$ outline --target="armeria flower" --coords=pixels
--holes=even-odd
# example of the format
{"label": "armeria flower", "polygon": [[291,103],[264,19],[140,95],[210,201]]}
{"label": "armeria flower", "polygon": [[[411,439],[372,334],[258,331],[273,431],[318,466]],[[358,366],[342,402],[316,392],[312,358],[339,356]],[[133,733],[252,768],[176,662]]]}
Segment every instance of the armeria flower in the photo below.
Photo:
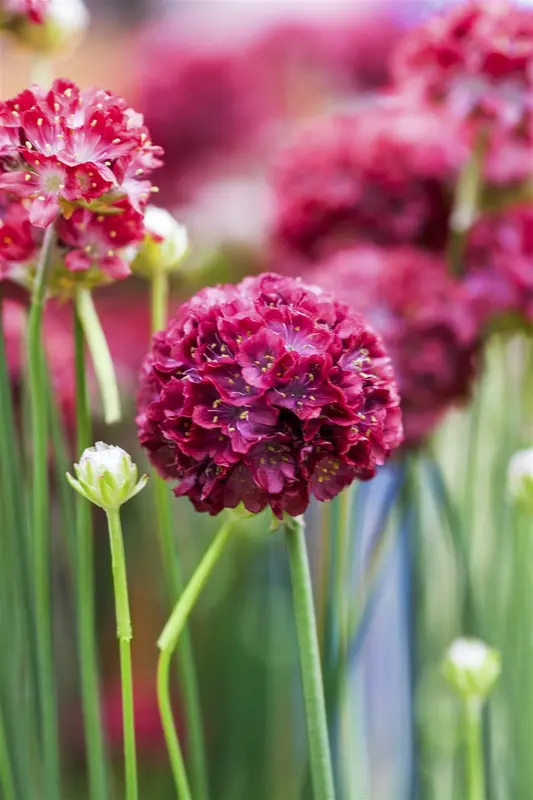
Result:
{"label": "armeria flower", "polygon": [[481,640],[461,638],[454,641],[448,650],[444,659],[442,667],[443,674],[459,697],[463,700],[484,700],[492,690],[501,672],[501,658],[499,652],[491,648]]}
{"label": "armeria flower", "polygon": [[506,0],[470,0],[431,19],[408,35],[396,51],[393,70],[398,87],[446,108],[470,127],[474,133],[481,129],[490,136],[492,168],[499,178],[515,178],[524,173],[530,174],[530,152],[533,145],[533,13]]}
{"label": "armeria flower", "polygon": [[13,25],[25,19],[33,23],[40,24],[44,22],[46,12],[49,0],[0,0],[0,28],[4,25]]}
{"label": "armeria flower", "polygon": [[363,319],[325,293],[294,279],[265,274],[235,284],[204,289],[181,307],[167,329],[155,335],[142,372],[137,422],[140,440],[163,477],[178,481],[174,494],[189,496],[196,509],[214,514],[242,503],[253,514],[270,505],[276,516],[301,514],[313,495],[320,500],[329,500],[355,479],[369,479],[400,442],[402,435],[397,393],[390,365],[382,344]]}
{"label": "armeria flower", "polygon": [[357,114],[332,117],[302,133],[296,143],[285,152],[273,176],[276,201],[274,228],[275,241],[284,248],[306,257],[316,258],[338,246],[363,239],[384,245],[412,244],[440,250],[446,240],[454,179],[467,154],[443,117],[425,109],[409,107],[392,99],[363,109]]}
{"label": "armeria flower", "polygon": [[172,201],[188,199],[204,177],[211,177],[215,171],[226,171],[229,159],[234,160],[251,151],[256,145],[265,120],[270,118],[262,87],[251,70],[247,54],[239,44],[228,47],[216,46],[202,47],[175,35],[175,28],[167,23],[164,27],[159,25],[140,42],[138,61],[139,104],[155,137],[165,149],[165,170],[161,177],[163,191]]}
{"label": "armeria flower", "polygon": [[533,275],[531,267],[533,256],[533,211],[519,208],[498,216],[490,216],[480,220],[471,231],[465,256],[464,283],[480,319],[488,327],[493,328],[503,325],[517,327],[533,322]]}
{"label": "armeria flower", "polygon": [[142,490],[148,481],[148,476],[144,475],[139,478],[137,466],[133,462],[130,455],[120,447],[106,444],[102,442],[97,442],[94,446],[85,449],[78,464],[74,464],[75,478],[69,473],[65,474],[69,484],[83,497],[107,511],[115,510],[132,498]]}
{"label": "armeria flower", "polygon": [[74,83],[61,79],[55,81],[51,90],[47,92],[35,86],[11,100],[0,104],[0,125],[4,130],[0,143],[0,187],[30,200],[30,223],[45,228],[60,214],[78,205],[88,205],[104,212],[111,203],[125,197],[137,212],[149,201],[151,185],[147,177],[152,169],[160,165],[161,149],[153,146],[142,117],[127,106],[123,99],[99,89],[80,90]]}
{"label": "armeria flower", "polygon": [[406,446],[417,446],[430,434],[445,412],[453,405],[467,400],[476,374],[476,364],[479,353],[478,323],[465,289],[448,275],[445,264],[437,257],[412,248],[383,249],[369,246],[361,246],[334,254],[311,273],[312,280],[324,288],[335,292],[357,312],[369,319],[384,341],[390,355],[400,391]]}
{"label": "armeria flower", "polygon": [[170,272],[178,266],[188,251],[188,237],[186,228],[182,225],[166,210],[149,204],[144,217],[145,235],[143,244],[138,253],[133,266],[133,272],[149,279],[159,272]]}

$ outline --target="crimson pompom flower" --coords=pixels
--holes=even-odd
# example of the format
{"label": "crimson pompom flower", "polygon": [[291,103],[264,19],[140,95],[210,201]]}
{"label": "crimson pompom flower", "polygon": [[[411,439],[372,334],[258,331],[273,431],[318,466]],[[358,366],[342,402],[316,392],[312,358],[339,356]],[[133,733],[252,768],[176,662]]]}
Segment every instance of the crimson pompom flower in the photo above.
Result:
{"label": "crimson pompom flower", "polygon": [[0,0],[0,27],[4,24],[11,24],[15,22],[20,18],[25,18],[34,23],[43,24],[46,10],[49,0]]}
{"label": "crimson pompom flower", "polygon": [[152,169],[160,165],[159,156],[162,150],[152,144],[142,116],[129,108],[124,100],[108,92],[97,89],[81,90],[70,81],[59,78],[48,92],[34,86],[8,101],[0,104],[0,187],[18,196],[30,199],[29,216],[31,224],[45,228],[63,212],[67,218],[76,206],[86,206],[103,211],[118,200],[125,198],[138,213],[149,200],[152,187],[148,177]]}
{"label": "crimson pompom flower", "polygon": [[330,500],[355,479],[369,480],[402,439],[398,394],[390,364],[381,342],[362,318],[315,287],[309,287],[295,279],[266,274],[245,279],[239,284],[204,289],[181,307],[166,330],[156,334],[142,372],[137,423],[140,440],[162,477],[177,480],[176,496],[188,495],[196,509],[214,514],[242,503],[254,514],[269,505],[276,516],[302,514],[312,495],[319,500]]}
{"label": "crimson pompom flower", "polygon": [[401,104],[391,98],[388,102],[380,102],[365,108],[356,114],[332,117],[303,132],[281,157],[273,176],[276,204],[274,215],[274,239],[282,248],[308,258],[317,258],[341,245],[363,240],[383,245],[416,245],[440,251],[446,241],[454,180],[467,154],[461,142],[443,117],[424,108]]}
{"label": "crimson pompom flower", "polygon": [[430,434],[443,415],[451,406],[468,400],[475,376],[480,344],[479,321],[469,301],[469,292],[449,275],[444,262],[437,256],[412,248],[382,248],[371,246],[360,246],[336,253],[314,270],[309,277],[326,289],[338,293],[355,311],[364,315],[382,337],[391,359],[400,392],[406,447],[417,446]]}
{"label": "crimson pompom flower", "polygon": [[496,179],[515,179],[530,171],[530,152],[533,145],[533,13],[506,0],[472,0],[434,17],[407,36],[395,53],[393,71],[396,85],[404,91],[413,92],[431,102],[444,106],[469,126],[474,134],[480,130],[489,135],[491,169]]}

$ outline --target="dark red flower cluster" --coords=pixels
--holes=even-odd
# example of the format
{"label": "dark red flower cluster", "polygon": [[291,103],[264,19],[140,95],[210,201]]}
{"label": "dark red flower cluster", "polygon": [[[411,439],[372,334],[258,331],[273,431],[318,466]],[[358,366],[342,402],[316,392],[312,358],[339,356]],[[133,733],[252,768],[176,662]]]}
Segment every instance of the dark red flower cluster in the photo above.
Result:
{"label": "dark red flower cluster", "polygon": [[450,406],[468,400],[475,374],[480,342],[478,322],[465,288],[449,276],[444,262],[438,257],[413,248],[381,248],[370,246],[361,246],[336,253],[317,268],[309,277],[328,291],[337,292],[355,311],[364,315],[382,337],[391,358],[400,393],[406,446],[415,446],[428,436]]}
{"label": "dark red flower cluster", "polygon": [[30,199],[29,218],[32,225],[45,228],[61,214],[78,206],[88,206],[101,212],[107,211],[118,201],[126,200],[138,214],[149,200],[152,186],[148,178],[149,173],[160,164],[159,156],[162,150],[152,144],[142,116],[128,107],[124,100],[108,92],[97,89],[81,90],[68,80],[55,80],[51,90],[45,91],[36,86],[24,91],[12,100],[0,103],[0,187],[18,197]]}
{"label": "dark red flower cluster", "polygon": [[196,509],[214,514],[242,503],[250,512],[259,512],[269,504],[276,516],[301,514],[313,495],[319,500],[329,500],[355,479],[370,479],[402,439],[398,392],[382,343],[363,320],[325,293],[294,279],[265,274],[235,284],[204,289],[181,307],[167,329],[155,335],[142,375],[137,422],[140,440],[162,476],[179,481],[174,494],[189,496]]}
{"label": "dark red flower cluster", "polygon": [[9,23],[19,18],[25,18],[34,23],[41,24],[44,22],[45,13],[48,4],[48,0],[0,0],[0,26],[4,20]]}
{"label": "dark red flower cluster", "polygon": [[268,114],[264,96],[254,79],[246,56],[242,49],[234,46],[226,49],[212,43],[208,48],[194,45],[175,35],[173,26],[163,29],[159,26],[140,44],[138,62],[139,107],[143,110],[152,133],[165,149],[165,170],[160,180],[164,198],[170,202],[179,202],[189,198],[201,180],[216,170],[227,170],[228,160],[248,153],[255,144],[263,122]]}
{"label": "dark red flower cluster", "polygon": [[395,53],[393,70],[396,84],[401,90],[414,93],[447,109],[468,124],[474,133],[481,128],[490,135],[492,170],[498,179],[515,179],[531,172],[530,155],[533,144],[533,11],[515,6],[510,0],[471,0],[431,19],[406,37]]}
{"label": "dark red flower cluster", "polygon": [[363,240],[386,246],[410,244],[436,250],[441,250],[447,237],[447,228],[455,177],[467,155],[460,141],[448,127],[443,136],[443,126],[448,125],[441,115],[420,107],[411,107],[392,98],[364,108],[357,114],[332,117],[302,133],[296,143],[285,151],[273,176],[276,199],[274,239],[281,248],[308,258],[317,258],[343,245]]}
{"label": "dark red flower cluster", "polygon": [[526,208],[508,212],[503,215],[484,218],[475,225],[469,236],[463,281],[480,319],[488,328],[507,323],[533,323],[533,212]]}

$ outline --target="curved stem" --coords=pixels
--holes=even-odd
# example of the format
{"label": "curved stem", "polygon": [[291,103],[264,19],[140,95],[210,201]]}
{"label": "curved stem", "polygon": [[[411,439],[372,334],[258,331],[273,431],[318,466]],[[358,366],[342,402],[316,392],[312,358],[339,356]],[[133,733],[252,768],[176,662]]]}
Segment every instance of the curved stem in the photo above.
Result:
{"label": "curved stem", "polygon": [[321,670],[311,579],[306,549],[303,518],[286,519],[285,526],[293,591],[293,598],[306,712],[312,777],[314,792],[316,800],[335,800],[335,794],[326,716],[323,684]]}
{"label": "curved stem", "polygon": [[89,349],[101,395],[105,422],[110,424],[120,421],[121,417],[120,399],[116,375],[108,344],[95,307],[90,290],[79,289],[76,298],[76,306],[79,317]]}
{"label": "curved stem", "polygon": [[34,284],[28,327],[28,351],[29,395],[33,449],[32,498],[32,525],[34,581],[39,688],[46,789],[46,797],[57,798],[61,797],[58,740],[57,712],[53,657],[51,600],[48,480],[48,418],[46,397],[47,385],[44,356],[42,349],[42,324],[45,301],[47,273],[55,240],[55,231],[53,223],[46,229]]}
{"label": "curved stem", "polygon": [[471,698],[465,701],[464,710],[465,751],[467,784],[467,800],[485,800],[484,770],[482,736],[482,707],[478,698]]}
{"label": "curved stem", "polygon": [[[177,651],[178,669],[183,698],[185,718],[189,745],[188,749],[191,775],[191,784],[194,791],[195,800],[207,800],[209,793],[202,718],[200,707],[198,685],[189,630],[185,628]],[[169,593],[171,598],[179,597],[183,590],[183,581],[174,537],[172,507],[172,496],[166,483],[159,475],[153,474],[153,482],[157,519],[157,525],[162,562]],[[168,274],[162,271],[155,274],[151,282],[151,327],[153,333],[164,328],[167,321],[168,295]]]}
{"label": "curved stem", "polygon": [[125,770],[126,800],[137,800],[138,795],[133,690],[130,643],[132,636],[126,569],[120,514],[118,510],[107,510],[107,515],[112,562],[117,628],[117,634],[120,644],[120,655],[123,725]]}
{"label": "curved stem", "polygon": [[[92,509],[90,504],[76,492],[75,582],[78,624],[79,663],[85,739],[88,763],[90,796],[96,800],[105,800],[108,796],[104,743],[102,732],[94,610],[95,606],[94,594]],[[75,370],[76,374],[76,450],[79,455],[91,444],[91,421],[87,387],[83,330],[78,315],[74,309]]]}
{"label": "curved stem", "polygon": [[183,757],[173,718],[169,685],[169,672],[170,662],[188,618],[205,584],[217,562],[225,546],[234,523],[231,517],[223,524],[176,604],[172,613],[160,636],[157,644],[161,651],[158,667],[157,688],[159,707],[176,788],[180,800],[190,800],[191,794],[184,766]]}

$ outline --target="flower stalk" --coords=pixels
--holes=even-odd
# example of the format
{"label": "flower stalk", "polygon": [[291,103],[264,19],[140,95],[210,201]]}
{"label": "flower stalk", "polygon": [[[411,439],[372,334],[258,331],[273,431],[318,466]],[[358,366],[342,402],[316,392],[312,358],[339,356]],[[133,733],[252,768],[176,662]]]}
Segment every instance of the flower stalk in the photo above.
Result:
{"label": "flower stalk", "polygon": [[335,794],[332,765],[328,735],[326,712],[311,580],[306,548],[303,517],[294,518],[286,517],[285,522],[286,540],[288,546],[294,605],[308,733],[312,778],[315,796],[321,800],[335,800]]}
{"label": "flower stalk", "polygon": [[162,722],[174,780],[179,800],[191,800],[192,796],[184,764],[183,756],[172,713],[169,683],[169,673],[171,658],[178,644],[181,634],[202,590],[222,553],[228,540],[234,523],[234,519],[230,518],[224,522],[175,606],[157,642],[160,652],[157,676],[157,691],[159,707]]}
{"label": "flower stalk", "polygon": [[91,356],[101,395],[105,422],[110,425],[121,420],[121,411],[120,398],[115,370],[107,341],[95,308],[91,292],[87,289],[79,289],[76,298],[76,307]]}
{"label": "flower stalk", "polygon": [[52,223],[45,232],[34,284],[28,326],[28,352],[29,396],[33,450],[32,495],[32,524],[34,583],[41,729],[45,774],[45,797],[51,800],[61,796],[57,714],[52,638],[52,619],[50,573],[49,509],[48,474],[48,418],[46,398],[47,387],[46,370],[42,344],[42,323],[45,304],[47,276],[56,237],[55,227]]}
{"label": "flower stalk", "polygon": [[[76,497],[76,527],[75,548],[76,592],[78,623],[79,661],[81,694],[88,765],[90,796],[94,800],[105,800],[108,796],[105,754],[100,707],[97,650],[95,632],[95,612],[93,563],[92,521],[91,506],[80,496]],[[91,419],[86,377],[85,345],[82,326],[76,310],[74,310],[75,369],[76,373],[76,435],[78,452],[83,452],[91,443]]]}
{"label": "flower stalk", "polygon": [[486,800],[482,736],[482,704],[479,698],[473,697],[464,701],[463,718],[465,742],[465,760],[467,784],[467,800]]}
{"label": "flower stalk", "polygon": [[[198,685],[190,635],[186,627],[182,634],[177,653],[179,675],[183,696],[184,710],[189,740],[189,753],[191,784],[196,800],[207,800],[209,793],[202,719],[200,708]],[[171,598],[179,597],[183,590],[183,582],[176,545],[174,540],[173,517],[171,503],[172,499],[166,482],[158,475],[154,473],[153,482],[160,550],[169,593]],[[167,322],[167,316],[169,288],[168,271],[160,269],[153,272],[150,283],[151,287],[151,328],[153,333],[164,328]]]}
{"label": "flower stalk", "polygon": [[119,640],[120,652],[122,702],[126,795],[127,800],[137,800],[138,792],[134,713],[133,687],[131,657],[131,649],[132,629],[130,615],[125,558],[119,509],[107,509],[106,513],[107,517],[111,551],[117,626],[117,636]]}

